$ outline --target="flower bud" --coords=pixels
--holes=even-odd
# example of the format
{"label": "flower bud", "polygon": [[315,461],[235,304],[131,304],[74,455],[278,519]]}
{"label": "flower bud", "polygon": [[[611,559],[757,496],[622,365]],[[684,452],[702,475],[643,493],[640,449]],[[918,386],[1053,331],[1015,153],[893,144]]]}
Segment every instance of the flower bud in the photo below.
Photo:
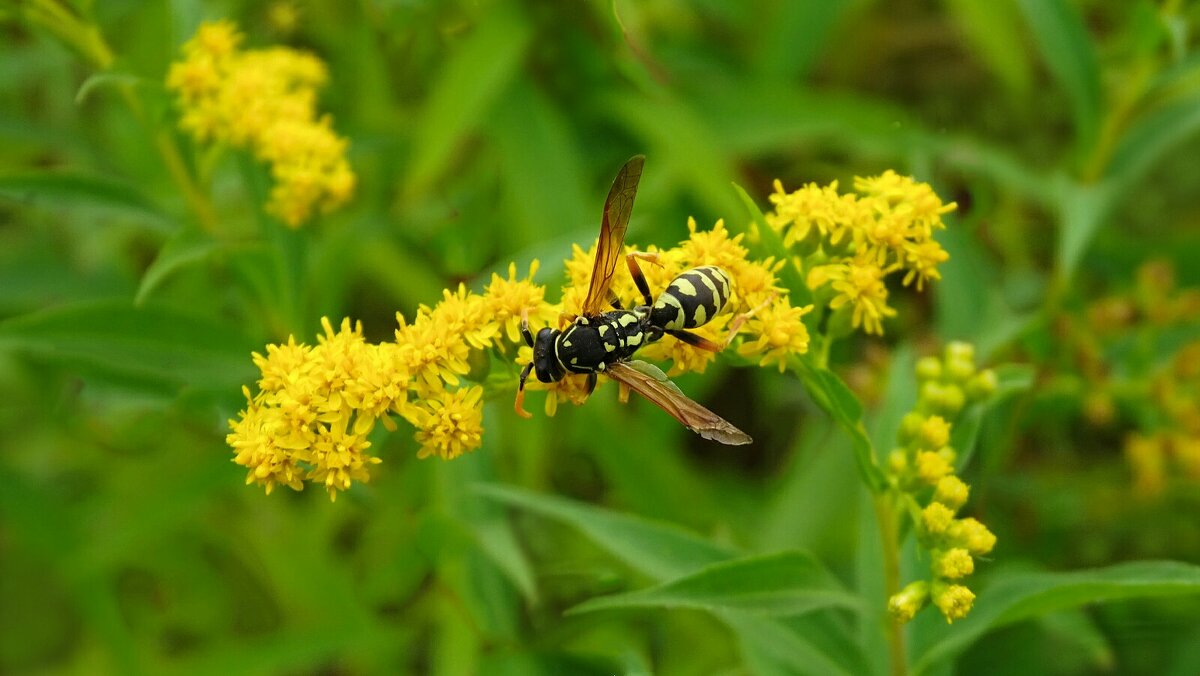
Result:
{"label": "flower bud", "polygon": [[929,583],[923,580],[911,583],[888,600],[888,611],[895,621],[902,623],[910,621],[925,604],[929,596]]}
{"label": "flower bud", "polygon": [[924,508],[922,512],[922,524],[926,533],[933,536],[944,534],[954,521],[954,511],[945,505],[937,502],[934,502]]}
{"label": "flower bud", "polygon": [[933,562],[933,573],[941,578],[956,579],[970,575],[974,569],[973,559],[967,550],[962,548],[954,548],[936,555]]}
{"label": "flower bud", "polygon": [[933,602],[943,614],[949,624],[956,619],[960,619],[966,616],[971,609],[975,596],[967,587],[960,585],[948,585],[934,590]]}
{"label": "flower bud", "polygon": [[935,357],[929,356],[920,359],[916,365],[916,373],[919,380],[924,381],[930,381],[939,380],[942,376],[942,362]]}
{"label": "flower bud", "polygon": [[969,494],[969,488],[962,480],[955,476],[949,474],[938,481],[934,496],[934,500],[943,504],[952,509],[957,510],[967,501]]}
{"label": "flower bud", "polygon": [[966,383],[966,391],[967,395],[971,401],[978,401],[986,398],[994,394],[998,386],[998,380],[995,372],[991,369],[985,369],[976,374]]}

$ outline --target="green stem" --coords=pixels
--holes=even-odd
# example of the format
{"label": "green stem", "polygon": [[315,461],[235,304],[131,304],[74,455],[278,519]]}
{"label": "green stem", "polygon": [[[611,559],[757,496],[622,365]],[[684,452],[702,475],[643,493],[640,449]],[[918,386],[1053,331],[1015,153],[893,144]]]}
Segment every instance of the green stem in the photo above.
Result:
{"label": "green stem", "polygon": [[[900,547],[898,523],[892,494],[888,491],[874,496],[873,500],[882,543],[885,590],[885,602],[900,591]],[[892,676],[907,676],[907,657],[902,624],[894,620],[889,616],[886,621]]]}

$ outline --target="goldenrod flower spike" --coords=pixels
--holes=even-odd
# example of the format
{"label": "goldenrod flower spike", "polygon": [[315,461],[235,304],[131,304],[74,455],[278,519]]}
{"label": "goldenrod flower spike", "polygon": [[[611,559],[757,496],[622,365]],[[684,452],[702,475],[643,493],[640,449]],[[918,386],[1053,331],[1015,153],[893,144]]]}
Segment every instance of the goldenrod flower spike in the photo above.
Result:
{"label": "goldenrod flower spike", "polygon": [[915,506],[912,510],[919,545],[929,553],[930,578],[912,583],[889,599],[889,612],[899,622],[911,620],[929,596],[948,622],[967,616],[975,595],[960,581],[974,572],[975,558],[990,553],[997,539],[984,525],[974,518],[957,518],[956,514],[969,499],[969,487],[955,473],[954,462],[956,455],[950,445],[953,421],[969,398],[976,401],[990,395],[996,388],[996,375],[990,370],[979,371],[975,365],[973,347],[964,343],[950,343],[941,358],[927,357],[918,361],[916,368],[920,388],[917,407],[903,418],[897,437],[901,446],[890,454],[887,470],[893,498]]}
{"label": "goldenrod flower spike", "polygon": [[922,290],[927,282],[941,279],[938,268],[949,256],[933,238],[934,231],[945,227],[940,217],[956,208],[954,204],[943,204],[929,185],[888,171],[880,176],[854,179],[857,193],[839,194],[837,181],[823,187],[812,182],[789,194],[777,179],[770,200],[775,209],[766,215],[767,225],[780,233],[802,269],[806,270],[808,287],[824,294],[830,310],[848,312],[850,325],[867,333],[882,335],[884,321],[897,313],[889,304],[885,278],[895,272],[903,272],[902,284]]}

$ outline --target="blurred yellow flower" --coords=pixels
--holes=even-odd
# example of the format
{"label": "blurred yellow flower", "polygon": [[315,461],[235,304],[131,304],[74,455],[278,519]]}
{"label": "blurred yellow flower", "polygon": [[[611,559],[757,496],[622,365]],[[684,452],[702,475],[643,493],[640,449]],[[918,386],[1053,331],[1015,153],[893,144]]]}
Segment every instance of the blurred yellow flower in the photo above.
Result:
{"label": "blurred yellow flower", "polygon": [[323,63],[313,55],[282,47],[253,50],[239,50],[242,37],[232,22],[223,21],[202,24],[194,38],[183,46],[183,60],[173,63],[167,75],[166,86],[177,94],[181,115],[180,126],[200,143],[216,143],[246,149],[268,164],[274,182],[266,209],[291,227],[297,227],[317,212],[329,212],[349,200],[357,180],[345,157],[347,142],[333,131],[331,119],[316,112],[316,92],[329,78]]}

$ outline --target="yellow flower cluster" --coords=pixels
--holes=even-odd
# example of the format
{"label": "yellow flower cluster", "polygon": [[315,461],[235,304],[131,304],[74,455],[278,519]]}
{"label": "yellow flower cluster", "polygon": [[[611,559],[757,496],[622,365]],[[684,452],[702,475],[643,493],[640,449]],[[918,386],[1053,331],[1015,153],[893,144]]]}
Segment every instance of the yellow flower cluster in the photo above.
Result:
{"label": "yellow flower cluster", "polygon": [[926,281],[941,279],[937,267],[949,256],[933,238],[934,231],[943,228],[942,215],[956,209],[955,203],[943,204],[930,186],[889,170],[880,176],[855,179],[855,193],[839,193],[836,181],[825,187],[811,183],[789,194],[778,179],[770,199],[775,209],[765,216],[769,226],[781,234],[785,245],[795,252],[797,264],[807,272],[807,284],[832,311],[849,312],[852,326],[871,334],[883,334],[882,321],[896,313],[888,304],[887,275],[903,270],[903,284],[922,290]]}
{"label": "yellow flower cluster", "polygon": [[201,143],[214,143],[247,149],[269,165],[274,183],[266,209],[290,226],[296,228],[318,211],[328,212],[349,200],[357,180],[345,157],[347,142],[333,131],[330,117],[317,115],[316,92],[327,81],[327,69],[319,59],[307,53],[280,47],[255,50],[240,50],[242,36],[233,23],[225,20],[203,24],[193,38],[183,46],[183,59],[171,65],[166,86],[177,94],[182,114],[180,126]]}
{"label": "yellow flower cluster", "polygon": [[352,480],[368,481],[368,467],[380,461],[367,453],[371,443],[366,439],[378,419],[391,426],[386,415],[404,393],[405,372],[400,366],[395,344],[372,345],[363,339],[360,325],[352,326],[347,318],[336,333],[327,318],[322,320],[325,333],[314,347],[290,340],[285,344],[267,346],[266,355],[255,353],[252,359],[261,372],[256,395],[244,388],[248,404],[237,420],[230,420],[232,431],[226,438],[235,453],[234,462],[248,468],[246,482],[262,484],[269,494],[278,483],[300,491],[304,481],[324,484],[331,498],[351,485]]}
{"label": "yellow flower cluster", "polygon": [[[519,332],[521,316],[528,316],[533,329],[555,325],[564,310],[578,311],[590,279],[593,254],[577,247],[565,264],[568,280],[560,304],[546,301],[544,287],[532,282],[539,266],[535,260],[523,278],[512,263],[505,276],[494,274],[482,294],[463,287],[446,291],[435,306],[421,306],[410,321],[398,314],[394,342],[373,344],[363,341],[361,327],[344,320],[338,332],[324,319],[325,333],[315,348],[290,341],[267,347],[266,356],[253,355],[261,374],[256,395],[246,390],[248,402],[226,438],[235,451],[234,461],[250,469],[246,482],[263,484],[269,492],[279,483],[300,491],[304,481],[322,482],[332,497],[355,481],[368,481],[368,466],[380,462],[365,453],[376,420],[395,430],[394,413],[414,426],[419,458],[435,456],[451,460],[482,445],[483,386],[472,380],[473,357],[484,352],[522,365],[532,357]],[[739,235],[731,237],[720,221],[708,232],[689,222],[689,238],[673,249],[658,251],[658,262],[643,266],[652,289],[661,292],[678,273],[696,265],[720,264],[734,279],[735,295],[728,307],[699,333],[720,344],[735,313],[755,311],[741,329],[738,353],[765,367],[785,364],[789,356],[807,351],[808,333],[800,318],[809,308],[792,308],[776,280],[777,261],[751,261]],[[672,372],[704,371],[714,354],[668,337],[639,353],[646,358],[673,360]],[[580,405],[587,398],[585,377],[568,377],[554,384],[529,381],[530,389],[547,389],[546,413],[553,415],[560,400]],[[630,276],[619,269],[612,287],[631,306],[641,301]]]}
{"label": "yellow flower cluster", "polygon": [[890,484],[903,501],[909,503],[920,545],[930,553],[931,579],[913,582],[889,599],[889,612],[899,621],[908,622],[930,599],[949,622],[964,617],[971,608],[975,595],[960,581],[974,571],[974,557],[985,555],[995,546],[996,537],[975,518],[957,518],[956,513],[968,499],[969,487],[955,475],[954,464],[956,453],[950,445],[952,422],[966,404],[989,396],[996,389],[996,375],[990,370],[976,371],[973,347],[964,343],[953,343],[946,347],[944,358],[925,357],[916,365],[920,387],[917,408],[903,419],[898,436],[900,446],[889,455],[887,470]]}

